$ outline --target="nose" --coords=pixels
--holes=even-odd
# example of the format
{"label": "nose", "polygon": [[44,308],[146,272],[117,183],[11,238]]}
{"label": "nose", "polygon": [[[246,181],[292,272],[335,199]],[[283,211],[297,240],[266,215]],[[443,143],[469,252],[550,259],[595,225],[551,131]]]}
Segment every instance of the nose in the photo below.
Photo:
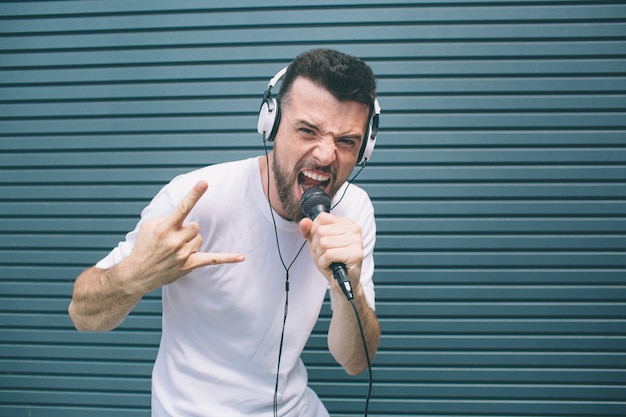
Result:
{"label": "nose", "polygon": [[319,162],[320,166],[326,166],[330,164],[335,161],[336,157],[336,146],[334,140],[331,138],[321,138],[316,145],[313,151],[313,157]]}

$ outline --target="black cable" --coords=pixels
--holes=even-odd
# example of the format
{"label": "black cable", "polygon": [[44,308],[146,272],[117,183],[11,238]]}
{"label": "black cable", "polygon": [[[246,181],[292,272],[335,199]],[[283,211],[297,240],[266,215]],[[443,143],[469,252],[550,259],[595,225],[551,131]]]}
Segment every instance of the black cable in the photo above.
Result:
{"label": "black cable", "polygon": [[[366,398],[364,412],[364,417],[367,417],[373,384],[373,378],[370,358],[360,316],[357,308],[354,299],[348,298],[353,308],[359,329],[367,364],[368,374],[368,392]],[[347,184],[339,200],[331,208],[331,210],[337,206],[342,201],[346,194],[349,186],[351,185],[356,178],[363,170],[365,168],[366,162],[360,166],[360,168],[352,178],[348,180]]]}
{"label": "black cable", "polygon": [[356,178],[363,170],[366,164],[367,163],[363,163],[360,168],[357,172],[352,178],[347,181],[347,184],[340,198],[337,202],[337,203],[333,205],[330,209],[331,210],[333,209],[342,201],[346,194],[348,189],[349,185],[351,185]]}
{"label": "black cable", "polygon": [[282,354],[287,316],[288,312],[289,290],[289,270],[302,251],[307,241],[305,240],[289,265],[287,267],[282,257],[275,218],[273,209],[271,205],[270,194],[270,173],[268,152],[266,142],[264,140],[264,146],[267,168],[267,196],[270,213],[272,218],[276,241],[279,258],[286,273],[285,280],[285,302],[284,313],[279,347],[275,386],[273,401],[273,409],[274,417],[278,417],[278,393],[279,377]]}
{"label": "black cable", "polygon": [[363,328],[359,313],[355,303],[353,299],[349,299],[350,302],[354,311],[357,321],[360,333],[367,365],[369,379],[368,388],[368,393],[367,393],[364,411],[364,417],[367,417],[368,413],[369,404],[371,396],[373,381],[372,371],[371,367],[371,363],[368,350]]}
{"label": "black cable", "polygon": [[275,385],[273,401],[273,407],[274,417],[278,417],[278,410],[277,412],[278,404],[278,395],[279,375],[281,360],[284,339],[284,335],[287,316],[288,310],[288,274],[287,272],[286,283],[286,289],[285,302],[283,322],[282,326],[279,349],[277,368]]}
{"label": "black cable", "polygon": [[[368,417],[369,402],[370,402],[373,383],[373,378],[370,358],[360,316],[357,309],[354,299],[349,299],[355,314],[359,329],[360,333],[367,365],[368,373],[368,392],[366,398],[364,412],[364,417]],[[340,199],[332,208],[336,207],[341,201],[344,197],[347,191],[348,187],[364,169],[366,165],[365,161],[360,168],[354,176],[349,180],[347,185]]]}
{"label": "black cable", "polygon": [[[278,394],[279,376],[282,353],[288,309],[289,279],[289,270],[302,251],[306,243],[306,239],[291,262],[287,267],[282,257],[275,218],[270,199],[270,172],[268,152],[266,142],[264,139],[264,148],[266,161],[267,179],[267,196],[269,208],[273,223],[279,258],[286,272],[285,283],[285,303],[283,320],[280,339],[278,357],[275,387],[273,401],[273,411],[274,417],[278,417]],[[373,382],[371,363],[363,328],[359,313],[355,303],[353,299],[349,299],[355,314],[360,333],[367,365],[369,378],[368,391],[366,398],[364,413],[364,417],[367,417]],[[342,201],[346,194],[348,188],[365,167],[365,162],[356,174],[348,181],[343,193],[337,202],[331,209],[335,207]]]}

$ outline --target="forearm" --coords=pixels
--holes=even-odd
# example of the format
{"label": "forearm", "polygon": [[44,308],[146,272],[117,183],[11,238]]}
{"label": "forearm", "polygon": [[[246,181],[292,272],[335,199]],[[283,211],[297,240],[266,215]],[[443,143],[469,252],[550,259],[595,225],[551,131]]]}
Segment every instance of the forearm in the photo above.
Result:
{"label": "forearm", "polygon": [[[351,375],[357,375],[368,367],[360,330],[351,304],[340,290],[335,290],[333,311],[328,336],[328,343],[331,353],[337,362]],[[375,357],[380,338],[380,326],[375,313],[366,302],[361,286],[357,285],[354,289],[354,300],[362,325],[370,361]]]}
{"label": "forearm", "polygon": [[118,267],[105,270],[92,267],[81,274],[76,280],[71,302],[68,309],[69,314],[77,330],[82,331],[94,331],[98,332],[110,330],[121,324],[128,314],[137,304],[143,296],[142,292],[126,285]]}

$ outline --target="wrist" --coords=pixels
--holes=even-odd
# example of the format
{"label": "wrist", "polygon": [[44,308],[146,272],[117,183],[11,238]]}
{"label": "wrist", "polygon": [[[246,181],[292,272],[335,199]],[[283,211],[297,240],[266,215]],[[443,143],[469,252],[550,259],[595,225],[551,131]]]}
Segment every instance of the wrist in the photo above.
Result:
{"label": "wrist", "polygon": [[122,297],[132,299],[140,298],[150,290],[144,287],[141,283],[142,281],[137,274],[139,270],[133,266],[132,260],[130,257],[125,259],[113,267],[107,270],[106,274],[106,278],[113,292],[120,295]]}

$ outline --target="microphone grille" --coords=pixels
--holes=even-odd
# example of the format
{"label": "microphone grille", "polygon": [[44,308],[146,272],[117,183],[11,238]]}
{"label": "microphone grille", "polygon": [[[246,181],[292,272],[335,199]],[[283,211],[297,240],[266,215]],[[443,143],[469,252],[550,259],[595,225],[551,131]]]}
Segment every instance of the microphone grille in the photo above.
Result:
{"label": "microphone grille", "polygon": [[330,205],[330,198],[322,189],[315,187],[305,190],[302,196],[300,206],[302,211],[305,216],[310,217],[310,213],[311,209],[317,206],[321,205],[325,207],[327,212],[329,211]]}

